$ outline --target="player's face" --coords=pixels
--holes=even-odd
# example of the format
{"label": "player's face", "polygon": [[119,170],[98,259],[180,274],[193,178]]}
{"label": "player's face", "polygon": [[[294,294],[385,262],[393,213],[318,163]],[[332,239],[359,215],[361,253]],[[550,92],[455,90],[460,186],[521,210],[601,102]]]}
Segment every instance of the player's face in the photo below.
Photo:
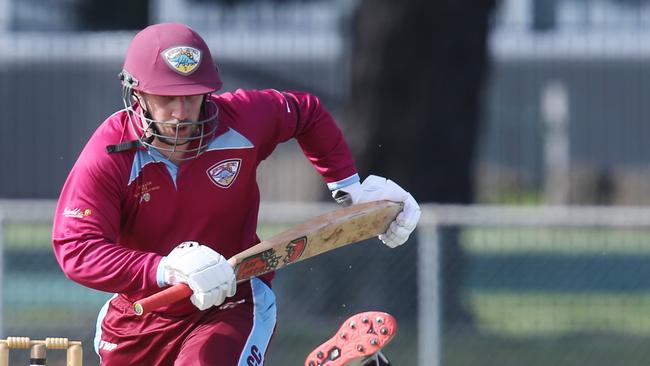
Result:
{"label": "player's face", "polygon": [[[188,138],[195,136],[198,128],[196,125],[188,125],[178,126],[178,122],[198,121],[204,96],[202,95],[180,96],[164,96],[142,93],[142,97],[148,111],[151,119],[166,123],[156,123],[156,127],[161,135],[169,137],[171,141],[176,141],[176,145],[182,145],[188,142]],[[161,141],[160,142],[167,143],[167,141]]]}

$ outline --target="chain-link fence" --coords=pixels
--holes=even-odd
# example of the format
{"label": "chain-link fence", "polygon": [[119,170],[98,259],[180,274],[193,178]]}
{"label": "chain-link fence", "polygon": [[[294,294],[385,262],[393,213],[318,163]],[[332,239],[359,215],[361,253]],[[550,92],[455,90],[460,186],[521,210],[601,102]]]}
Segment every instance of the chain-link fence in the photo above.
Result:
{"label": "chain-link fence", "polygon": [[[402,365],[415,365],[417,361],[417,267],[415,263],[417,246],[413,244],[392,250],[373,240],[319,256],[281,270],[274,281],[274,289],[278,299],[279,317],[277,329],[269,353],[267,365],[301,365],[311,350],[328,338],[337,330],[341,322],[354,313],[370,310],[384,310],[399,318],[399,335],[390,346],[393,357]],[[67,279],[59,268],[52,252],[50,231],[55,202],[47,200],[41,201],[6,200],[0,202],[2,217],[2,278],[2,309],[3,336],[28,336],[32,338],[57,336],[83,340],[86,365],[93,365],[99,363],[92,346],[98,310],[113,295],[85,288]],[[269,203],[262,206],[259,235],[266,237],[336,207],[332,204],[319,204]],[[11,359],[18,360],[20,356],[17,352]],[[56,364],[57,360],[53,358],[47,364]]]}
{"label": "chain-link fence", "polygon": [[[324,254],[279,271],[273,285],[278,299],[278,326],[267,359],[268,366],[301,365],[312,348],[331,336],[348,316],[365,310],[382,310],[395,315],[399,323],[399,332],[386,351],[395,366],[504,365],[646,365],[650,357],[646,345],[650,338],[650,211],[644,208],[449,206],[425,205],[419,230],[410,243],[392,250],[373,240]],[[3,216],[2,306],[5,335],[24,335],[32,337],[64,336],[85,341],[86,365],[98,363],[92,347],[96,316],[101,305],[112,295],[84,288],[66,279],[56,264],[51,248],[49,231],[54,205],[53,201],[2,201],[0,206]],[[260,235],[266,237],[336,206],[314,203],[264,203],[260,215]],[[449,256],[452,247],[458,247],[463,255]]]}
{"label": "chain-link fence", "polygon": [[[435,222],[438,228],[440,253],[457,244],[462,249],[462,260],[446,263],[450,258],[440,254],[440,268],[455,265],[457,278],[440,277],[442,314],[447,314],[441,324],[442,353],[439,357],[443,365],[462,365],[478,363],[482,365],[609,365],[613,364],[646,365],[650,356],[645,345],[650,338],[650,313],[648,307],[650,285],[648,281],[650,210],[642,208],[562,207],[435,207]],[[450,316],[455,312],[444,311],[455,291],[461,300],[453,305],[461,306],[467,317]],[[448,236],[449,230],[458,230],[458,236]]]}

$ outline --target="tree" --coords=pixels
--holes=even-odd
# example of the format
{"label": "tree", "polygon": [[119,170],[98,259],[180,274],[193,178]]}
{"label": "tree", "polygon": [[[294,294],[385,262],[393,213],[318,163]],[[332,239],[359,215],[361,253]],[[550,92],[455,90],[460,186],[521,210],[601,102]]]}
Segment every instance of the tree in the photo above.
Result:
{"label": "tree", "polygon": [[[490,15],[496,0],[403,0],[365,0],[361,2],[353,24],[350,103],[346,115],[352,146],[358,159],[360,173],[365,176],[370,173],[393,178],[414,195],[419,202],[456,203],[470,203],[473,199],[473,165],[479,124],[482,88],[488,68],[487,41]],[[462,253],[457,240],[458,230],[451,230],[444,235],[450,240],[442,246],[443,264],[443,314],[447,322],[467,319],[468,312],[463,311],[459,290],[462,279]]]}
{"label": "tree", "polygon": [[149,5],[149,1],[142,0],[138,1],[122,0],[104,1],[82,0],[78,5],[81,28],[85,30],[112,30],[135,29],[140,30],[148,25]]}

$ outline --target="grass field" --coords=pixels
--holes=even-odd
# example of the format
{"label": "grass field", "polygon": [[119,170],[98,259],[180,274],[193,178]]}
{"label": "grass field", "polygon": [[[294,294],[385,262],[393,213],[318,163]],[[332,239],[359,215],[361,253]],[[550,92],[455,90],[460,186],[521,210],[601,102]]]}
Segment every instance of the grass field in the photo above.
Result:
{"label": "grass field", "polygon": [[[463,293],[465,301],[476,322],[469,327],[445,327],[442,357],[445,365],[479,364],[483,366],[536,365],[563,365],[645,365],[650,358],[646,345],[650,338],[650,271],[650,237],[650,230],[561,230],[473,228],[462,231],[461,241],[468,263]],[[111,295],[86,289],[67,280],[53,262],[24,264],[5,263],[7,268],[26,268],[5,274],[3,299],[6,329],[33,334],[59,331],[67,327],[75,332],[84,329],[84,337],[92,338],[95,315],[101,304]],[[282,320],[292,314],[281,314],[281,326],[275,336],[268,364],[272,366],[299,365],[312,347],[336,330],[341,319],[329,319],[320,324],[304,324]],[[51,261],[50,225],[12,224],[4,227],[5,257],[15,261],[39,253]],[[414,365],[417,358],[417,325],[405,322],[391,346],[395,365]],[[284,227],[264,227],[260,232],[263,239],[281,231]],[[30,275],[30,265],[36,269]]]}
{"label": "grass field", "polygon": [[[482,334],[471,331],[459,331],[445,333],[442,360],[442,365],[451,366],[479,365],[484,366],[580,366],[584,365],[595,366],[610,366],[614,365],[637,366],[646,366],[650,358],[650,351],[646,348],[650,338],[611,333],[606,334],[590,333],[583,333],[567,334],[563,336],[545,337],[541,336],[521,338],[504,337],[497,334]],[[407,366],[410,364],[396,364],[402,366]]]}
{"label": "grass field", "polygon": [[481,255],[489,254],[502,255],[510,255],[518,253],[535,254],[550,253],[568,255],[601,254],[650,254],[650,230],[617,230],[593,228],[589,229],[556,229],[552,230],[540,228],[473,228],[462,231],[462,245],[466,252]]}
{"label": "grass field", "polygon": [[477,318],[480,329],[486,334],[496,334],[518,338],[560,336],[577,333],[608,333],[626,334],[632,336],[650,336],[650,293],[634,294],[609,294],[605,293],[555,294],[546,292],[518,293],[505,292],[497,293],[483,293],[476,291],[469,295],[472,309]]}

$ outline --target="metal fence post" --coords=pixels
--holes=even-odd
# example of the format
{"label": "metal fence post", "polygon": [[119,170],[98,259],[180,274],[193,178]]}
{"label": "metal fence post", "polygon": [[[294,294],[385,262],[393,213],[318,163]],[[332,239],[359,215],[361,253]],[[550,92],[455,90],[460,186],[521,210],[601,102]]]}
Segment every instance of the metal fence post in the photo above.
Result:
{"label": "metal fence post", "polygon": [[5,272],[4,263],[5,241],[4,229],[5,227],[5,223],[2,206],[0,204],[0,338],[5,338],[4,317],[4,298],[5,300],[4,291],[4,270]]}
{"label": "metal fence post", "polygon": [[439,237],[438,228],[433,211],[423,207],[421,223],[417,233],[418,243],[418,327],[418,365],[423,366],[440,366],[441,360],[441,332],[439,286],[440,263],[439,258]]}

